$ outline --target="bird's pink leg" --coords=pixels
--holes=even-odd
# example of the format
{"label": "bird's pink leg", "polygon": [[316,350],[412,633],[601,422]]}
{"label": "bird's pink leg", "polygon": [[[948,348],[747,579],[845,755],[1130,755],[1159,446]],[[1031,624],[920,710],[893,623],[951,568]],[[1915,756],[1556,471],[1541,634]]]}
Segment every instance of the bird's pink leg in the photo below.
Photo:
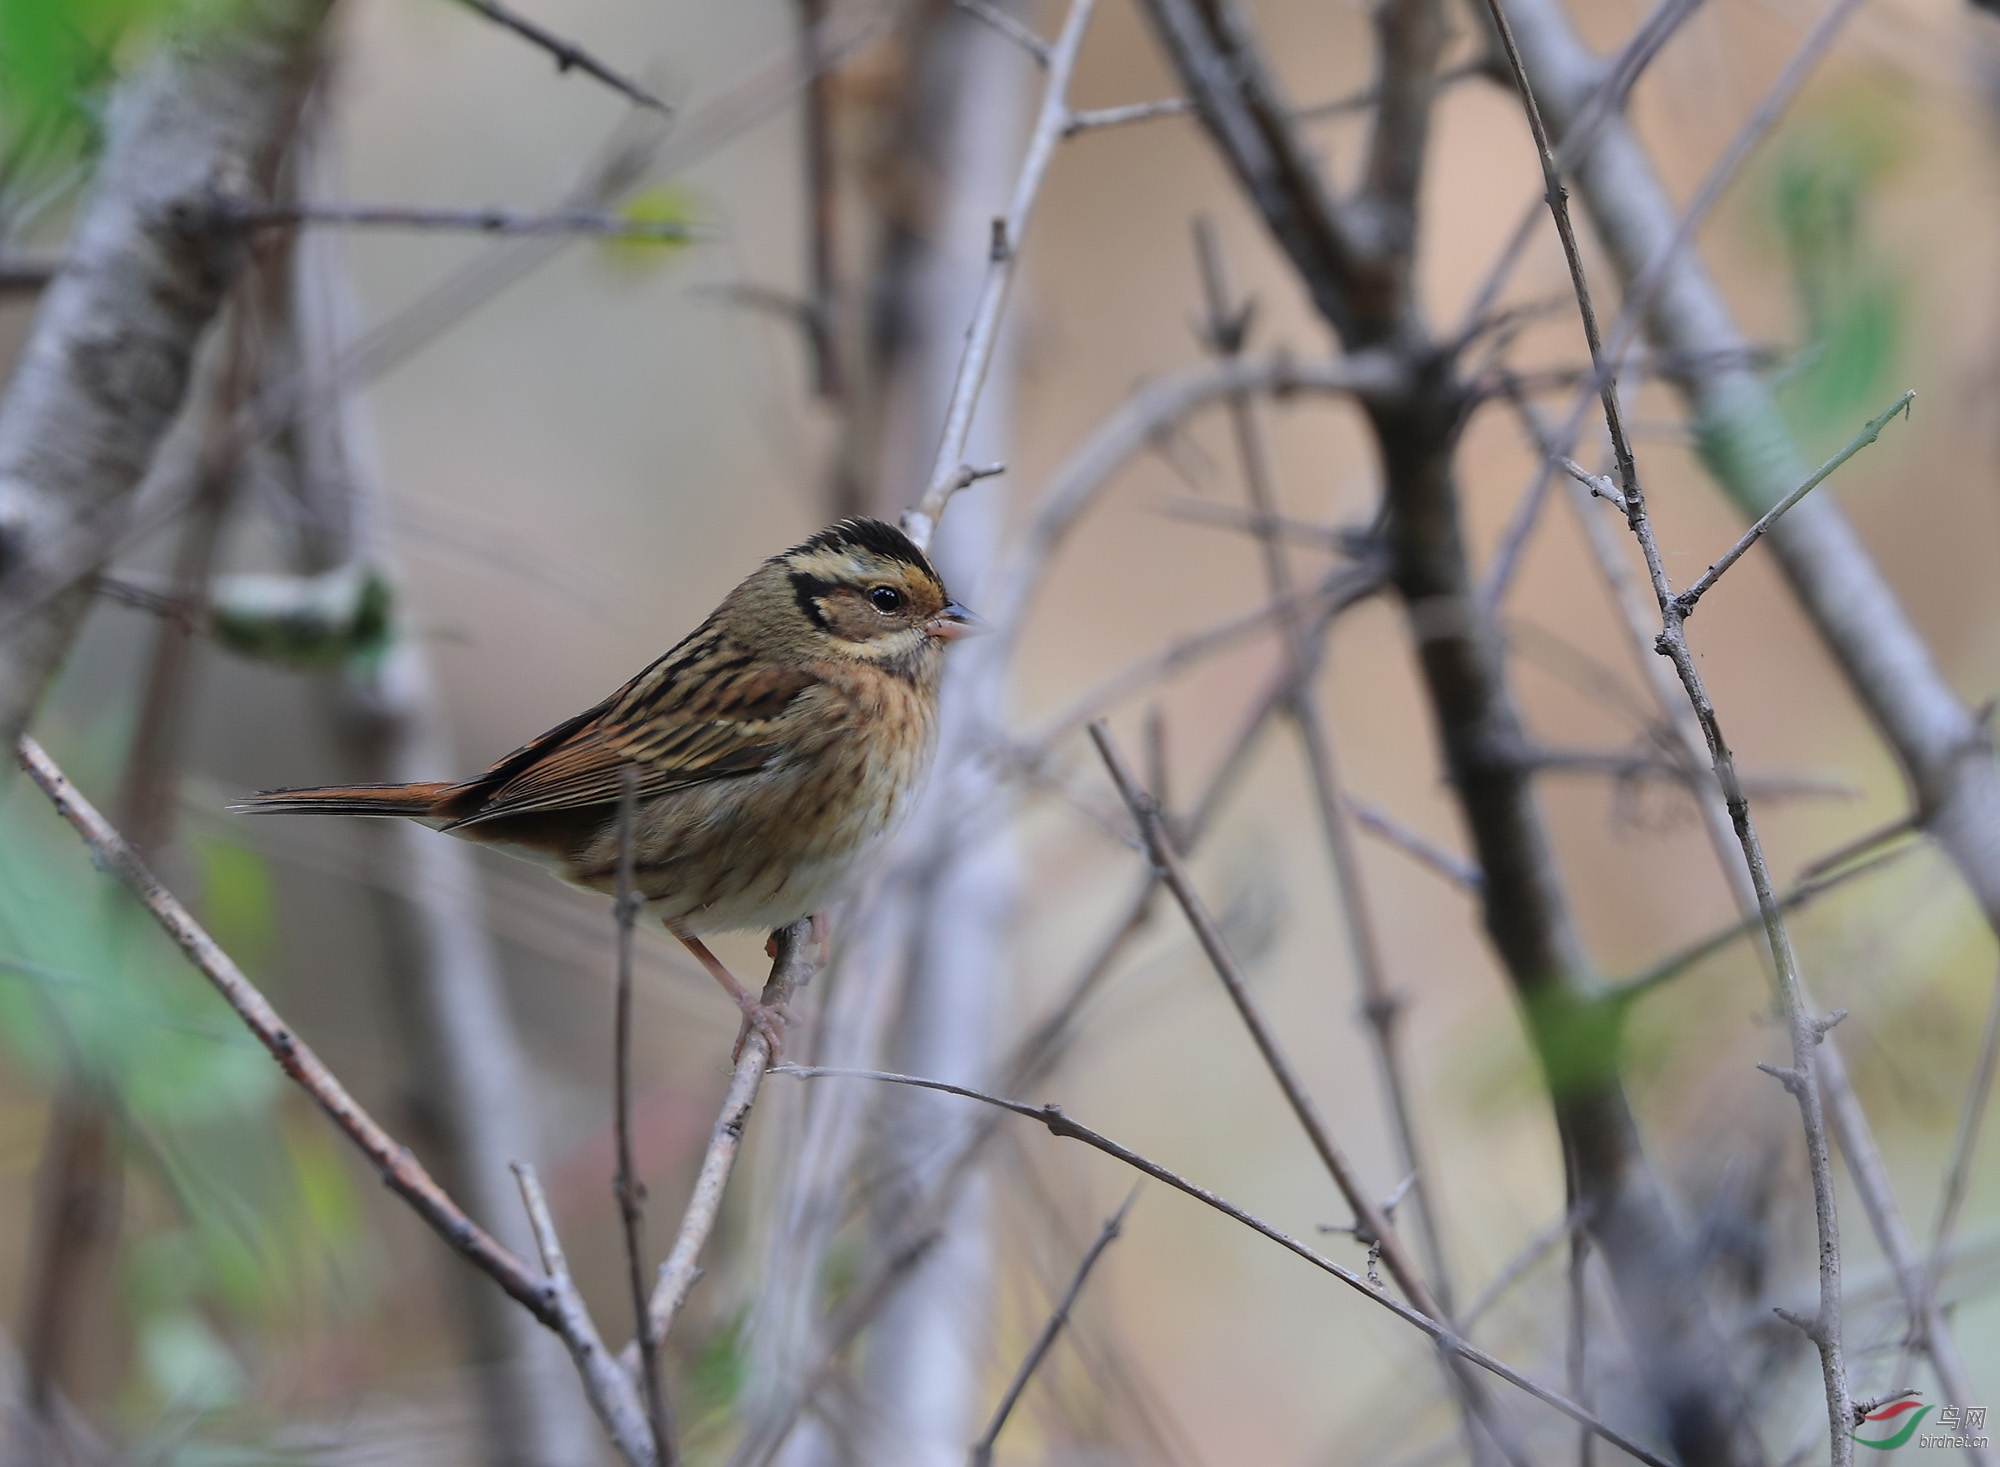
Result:
{"label": "bird's pink leg", "polygon": [[830,961],[830,920],[827,913],[823,911],[813,914],[811,921],[811,935],[818,946],[818,967],[825,970]]}
{"label": "bird's pink leg", "polygon": [[726,991],[744,1015],[744,1025],[732,1054],[732,1063],[740,1057],[743,1044],[753,1028],[764,1035],[769,1046],[770,1064],[778,1063],[782,1050],[782,1024],[792,1017],[784,1005],[766,1005],[740,983],[701,940],[671,923],[666,923],[667,928]]}

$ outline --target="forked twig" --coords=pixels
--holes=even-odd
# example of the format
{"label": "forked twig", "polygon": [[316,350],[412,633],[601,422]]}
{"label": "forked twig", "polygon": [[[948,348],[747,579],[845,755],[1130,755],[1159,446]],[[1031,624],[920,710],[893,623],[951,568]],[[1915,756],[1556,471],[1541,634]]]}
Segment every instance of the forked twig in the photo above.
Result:
{"label": "forked twig", "polygon": [[435,1233],[565,1341],[611,1438],[632,1467],[651,1461],[649,1437],[633,1384],[599,1347],[593,1351],[588,1320],[550,1277],[536,1272],[464,1213],[420,1163],[356,1102],[339,1080],[143,862],[124,839],[80,793],[35,740],[24,733],[16,743],[20,765],[87,845],[98,866],[116,875],[283,1069],[370,1160],[386,1186],[402,1198]]}
{"label": "forked twig", "polygon": [[624,1375],[601,1340],[572,1277],[541,1183],[533,1165],[517,1162],[512,1165],[532,1233],[549,1279],[550,1303],[568,1322],[561,1334],[578,1368],[593,1407],[610,1428],[627,1459],[635,1464],[655,1460],[656,1437]]}
{"label": "forked twig", "polygon": [[1691,584],[1675,596],[1675,605],[1683,618],[1690,614],[1698,601],[1742,555],[1748,551],[1780,517],[1804,499],[1807,494],[1862,449],[1873,444],[1884,427],[1900,413],[1907,417],[1916,392],[1910,389],[1887,409],[1867,423],[1846,445],[1799,485],[1756,520],[1733,545]]}

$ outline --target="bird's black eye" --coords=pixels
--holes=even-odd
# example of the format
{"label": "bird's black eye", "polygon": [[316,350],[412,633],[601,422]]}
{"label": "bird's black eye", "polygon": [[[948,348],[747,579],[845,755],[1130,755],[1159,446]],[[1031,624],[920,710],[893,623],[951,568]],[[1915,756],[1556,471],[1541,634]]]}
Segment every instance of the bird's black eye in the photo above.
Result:
{"label": "bird's black eye", "polygon": [[884,585],[875,587],[868,592],[868,598],[875,609],[884,614],[890,614],[901,608],[904,599],[901,593],[893,587]]}

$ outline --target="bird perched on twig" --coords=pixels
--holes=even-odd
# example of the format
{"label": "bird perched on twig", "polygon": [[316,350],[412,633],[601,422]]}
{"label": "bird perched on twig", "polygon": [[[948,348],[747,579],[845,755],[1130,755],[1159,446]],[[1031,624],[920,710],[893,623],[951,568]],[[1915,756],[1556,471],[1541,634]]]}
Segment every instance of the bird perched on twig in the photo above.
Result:
{"label": "bird perched on twig", "polygon": [[874,853],[914,804],[933,757],[944,645],[979,629],[979,620],[951,599],[927,558],[902,531],[878,520],[849,518],[766,562],[733,590],[699,628],[622,688],[465,781],[283,789],[259,794],[231,808],[246,813],[400,816],[549,865],[566,882],[594,891],[614,892],[620,856],[620,812],[628,768],[637,770],[632,838],[634,890],[720,984],[779,1053],[779,1020],[730,974],[697,934],[779,928],[815,915],[850,893]]}

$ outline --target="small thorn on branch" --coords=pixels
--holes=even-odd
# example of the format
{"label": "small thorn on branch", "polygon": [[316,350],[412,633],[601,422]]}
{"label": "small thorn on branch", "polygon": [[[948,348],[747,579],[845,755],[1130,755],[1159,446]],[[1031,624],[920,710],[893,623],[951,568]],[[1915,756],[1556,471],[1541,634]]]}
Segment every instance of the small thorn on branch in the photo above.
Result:
{"label": "small thorn on branch", "polygon": [[[1381,1243],[1364,1224],[1357,1222],[1348,1224],[1318,1224],[1318,1231],[1324,1234],[1339,1234],[1352,1236],[1356,1241],[1368,1245],[1371,1250],[1371,1268],[1379,1258]],[[1385,1221],[1393,1221],[1396,1210],[1418,1180],[1418,1172],[1412,1171],[1377,1205]]]}
{"label": "small thorn on branch", "polygon": [[1782,1307],[1773,1307],[1773,1314],[1799,1331],[1816,1344],[1825,1338],[1826,1332],[1819,1320]]}
{"label": "small thorn on branch", "polygon": [[574,69],[589,75],[639,105],[664,115],[670,115],[673,109],[669,104],[621,73],[610,68],[579,47],[494,0],[459,0],[468,9],[513,32],[550,54],[559,73],[565,74]]}
{"label": "small thorn on branch", "polygon": [[1625,497],[1608,476],[1593,474],[1569,457],[1559,455],[1554,458],[1558,466],[1572,478],[1583,485],[1593,496],[1606,500],[1623,512],[1630,511]]}
{"label": "small thorn on branch", "polygon": [[991,220],[991,235],[989,251],[989,261],[996,263],[1004,263],[1012,259],[1012,249],[1009,241],[1007,221],[1004,217],[996,216]]}
{"label": "small thorn on branch", "polygon": [[1759,1062],[1757,1068],[1779,1080],[1789,1092],[1796,1096],[1802,1096],[1805,1091],[1804,1078],[1797,1069]]}
{"label": "small thorn on branch", "polygon": [[1812,1021],[1812,1026],[1815,1036],[1815,1042],[1823,1041],[1824,1036],[1848,1016],[1848,1010],[1839,1007],[1826,1015]]}
{"label": "small thorn on branch", "polygon": [[956,478],[953,482],[954,490],[961,490],[978,481],[1005,473],[1007,466],[1003,463],[978,466],[969,464],[962,465]]}

